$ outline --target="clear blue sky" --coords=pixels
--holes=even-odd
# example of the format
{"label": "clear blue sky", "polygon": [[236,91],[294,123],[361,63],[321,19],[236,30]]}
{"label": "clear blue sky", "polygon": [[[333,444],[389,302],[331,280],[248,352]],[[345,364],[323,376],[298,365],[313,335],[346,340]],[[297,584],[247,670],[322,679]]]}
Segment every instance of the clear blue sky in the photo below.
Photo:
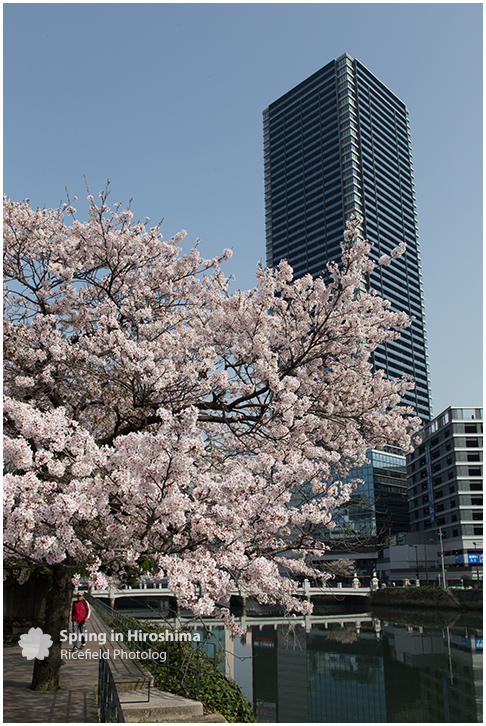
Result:
{"label": "clear blue sky", "polygon": [[235,255],[225,268],[240,289],[253,286],[256,263],[265,259],[263,184],[262,110],[270,103],[344,51],[360,60],[407,104],[410,114],[434,408],[435,415],[449,405],[475,405],[482,401],[482,4],[359,3],[169,4],[4,4],[4,190],[14,200],[30,199],[33,206],[55,206],[66,199],[67,188],[83,219],[87,208],[84,175],[94,195],[111,179],[111,201],[127,202],[133,197],[132,209],[137,218],[165,219],[162,228],[165,238],[186,228],[189,242],[201,237],[201,253],[212,257],[225,247],[232,247]]}

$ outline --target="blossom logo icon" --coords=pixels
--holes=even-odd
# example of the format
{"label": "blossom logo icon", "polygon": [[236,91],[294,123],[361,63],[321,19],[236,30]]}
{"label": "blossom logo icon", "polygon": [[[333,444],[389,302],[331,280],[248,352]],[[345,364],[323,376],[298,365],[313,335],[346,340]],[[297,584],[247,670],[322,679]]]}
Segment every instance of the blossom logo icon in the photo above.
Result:
{"label": "blossom logo icon", "polygon": [[42,660],[48,656],[49,649],[53,643],[51,636],[47,634],[44,634],[41,628],[35,628],[31,627],[27,634],[22,634],[19,640],[19,644],[22,649],[22,654],[26,659],[31,660],[35,658]]}

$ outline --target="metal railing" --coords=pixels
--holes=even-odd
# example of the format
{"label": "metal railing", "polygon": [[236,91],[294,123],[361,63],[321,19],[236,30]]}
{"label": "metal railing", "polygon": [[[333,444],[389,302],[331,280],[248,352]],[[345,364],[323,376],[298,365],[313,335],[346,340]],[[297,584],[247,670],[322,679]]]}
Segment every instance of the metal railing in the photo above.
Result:
{"label": "metal railing", "polygon": [[116,686],[109,664],[102,658],[100,658],[98,676],[98,706],[100,714],[100,723],[124,723],[125,721]]}
{"label": "metal railing", "polygon": [[[88,595],[87,598],[91,606],[108,626],[113,633],[122,634],[124,644],[128,644],[128,649],[134,649],[146,655],[140,658],[147,664],[151,661],[150,651],[157,651],[164,654],[164,658],[160,658],[156,661],[164,672],[168,684],[171,676],[175,676],[180,684],[184,685],[184,680],[194,677],[195,685],[195,697],[199,697],[201,682],[205,675],[215,675],[218,671],[217,645],[208,641],[198,642],[190,642],[193,651],[181,666],[177,654],[171,651],[171,640],[153,641],[148,637],[155,632],[154,628],[146,628],[137,619],[124,615],[103,603],[98,599]],[[137,630],[141,638],[129,640],[129,631]],[[212,649],[211,655],[205,649]],[[203,660],[206,665],[203,670],[202,666]],[[170,631],[175,632],[169,625]]]}

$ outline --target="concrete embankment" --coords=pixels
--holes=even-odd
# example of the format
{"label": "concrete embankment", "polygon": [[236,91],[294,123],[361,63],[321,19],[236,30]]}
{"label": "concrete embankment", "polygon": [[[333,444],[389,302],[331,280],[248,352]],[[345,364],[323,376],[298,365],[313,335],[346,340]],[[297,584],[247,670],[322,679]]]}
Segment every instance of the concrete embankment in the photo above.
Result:
{"label": "concrete embankment", "polygon": [[467,590],[445,590],[437,588],[422,588],[409,587],[405,588],[388,588],[378,590],[372,594],[371,600],[372,606],[389,606],[393,607],[449,609],[464,610],[482,610],[483,604],[483,593],[481,589]]}

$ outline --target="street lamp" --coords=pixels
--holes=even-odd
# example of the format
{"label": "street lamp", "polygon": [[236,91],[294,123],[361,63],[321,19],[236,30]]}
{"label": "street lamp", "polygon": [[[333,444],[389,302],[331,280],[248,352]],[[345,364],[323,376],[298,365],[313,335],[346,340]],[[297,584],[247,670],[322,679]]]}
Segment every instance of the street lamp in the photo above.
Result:
{"label": "street lamp", "polygon": [[427,547],[426,542],[431,541],[433,540],[425,540],[423,543],[426,573],[426,581],[428,586],[429,584],[429,575],[428,566],[427,551]]}
{"label": "street lamp", "polygon": [[443,539],[443,535],[442,530],[443,529],[439,528],[439,533],[441,549],[441,559],[442,571],[443,587],[446,588],[447,586],[445,573],[444,560]]}

